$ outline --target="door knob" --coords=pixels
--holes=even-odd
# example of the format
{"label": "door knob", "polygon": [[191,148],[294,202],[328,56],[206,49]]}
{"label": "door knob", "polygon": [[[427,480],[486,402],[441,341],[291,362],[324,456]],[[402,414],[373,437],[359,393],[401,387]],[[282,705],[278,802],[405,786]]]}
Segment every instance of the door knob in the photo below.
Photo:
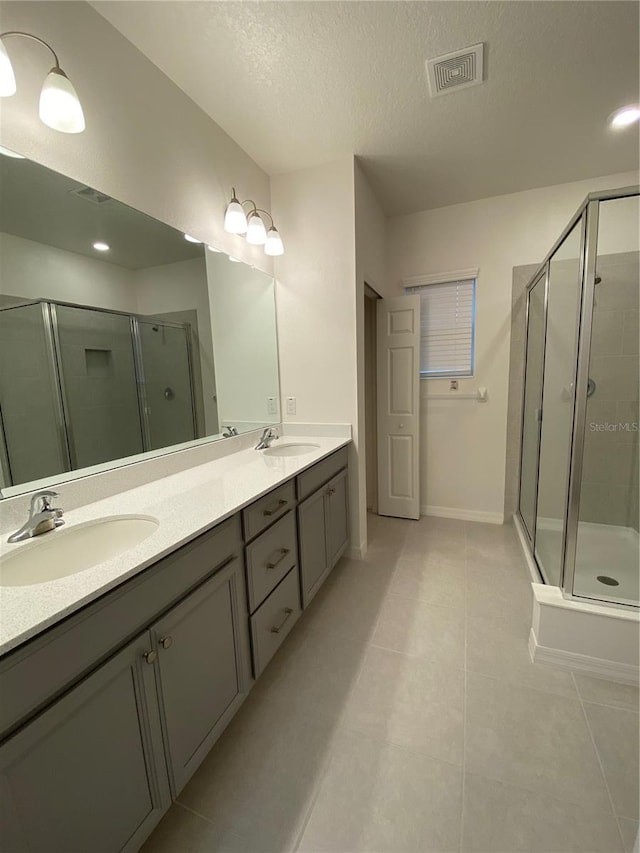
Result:
{"label": "door knob", "polygon": [[167,649],[171,647],[173,643],[173,641],[172,637],[168,635],[159,639],[159,643],[162,647],[163,649]]}
{"label": "door knob", "polygon": [[145,652],[143,656],[147,664],[153,664],[157,657],[157,652],[154,650],[150,650]]}
{"label": "door knob", "polygon": [[403,429],[405,425],[404,423],[400,423],[399,426],[400,429]]}

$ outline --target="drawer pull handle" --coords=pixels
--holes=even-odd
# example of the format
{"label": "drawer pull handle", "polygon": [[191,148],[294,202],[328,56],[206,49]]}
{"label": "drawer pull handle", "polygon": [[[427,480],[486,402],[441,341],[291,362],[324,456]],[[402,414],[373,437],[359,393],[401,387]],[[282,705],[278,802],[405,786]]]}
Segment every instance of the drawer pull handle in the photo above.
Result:
{"label": "drawer pull handle", "polygon": [[157,652],[154,650],[149,650],[145,652],[143,656],[147,664],[153,664],[157,657]]}
{"label": "drawer pull handle", "polygon": [[284,613],[286,614],[280,625],[271,627],[270,632],[276,634],[280,633],[285,624],[293,612],[292,608],[286,607],[288,608],[284,608]]}
{"label": "drawer pull handle", "polygon": [[286,548],[280,548],[275,553],[279,555],[277,559],[270,558],[266,564],[266,568],[270,570],[276,568],[285,558],[290,552],[290,549]]}
{"label": "drawer pull handle", "polygon": [[269,517],[279,512],[282,508],[288,504],[288,501],[284,499],[279,499],[276,506],[272,508],[263,510],[263,516]]}
{"label": "drawer pull handle", "polygon": [[160,638],[159,642],[163,649],[168,649],[173,645],[173,640],[171,636],[167,634],[167,636]]}

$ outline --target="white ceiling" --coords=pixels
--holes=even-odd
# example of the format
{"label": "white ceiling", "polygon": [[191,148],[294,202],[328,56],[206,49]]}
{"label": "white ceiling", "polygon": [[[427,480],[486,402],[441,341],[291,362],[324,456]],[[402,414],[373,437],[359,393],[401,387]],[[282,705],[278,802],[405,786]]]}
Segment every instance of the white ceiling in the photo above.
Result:
{"label": "white ceiling", "polygon": [[[638,126],[616,135],[606,127],[606,118],[616,107],[639,101],[639,6],[635,1],[565,2],[554,0],[461,1],[379,2],[179,2],[97,0],[91,4],[179,86],[270,174],[284,173],[357,153],[388,216],[504,193],[634,169],[638,166]],[[480,42],[485,43],[486,83],[430,100],[424,66],[426,59]]]}

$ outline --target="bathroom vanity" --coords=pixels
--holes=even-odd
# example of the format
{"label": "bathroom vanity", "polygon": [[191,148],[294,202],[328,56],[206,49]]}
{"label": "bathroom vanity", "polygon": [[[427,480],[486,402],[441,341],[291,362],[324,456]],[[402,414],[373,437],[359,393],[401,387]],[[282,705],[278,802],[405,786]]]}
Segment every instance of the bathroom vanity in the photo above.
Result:
{"label": "bathroom vanity", "polygon": [[[113,560],[105,565],[106,581],[79,592],[75,606],[62,598],[37,624],[25,629],[0,659],[0,760],[2,783],[0,841],[2,851],[136,851],[200,764],[348,545],[348,439],[314,440],[316,449],[297,456],[268,458],[250,449],[177,475],[185,488],[166,503],[174,517],[160,518],[159,531],[120,560],[121,578],[113,577]],[[138,511],[155,512],[142,503],[154,483],[118,498],[118,506],[136,506]],[[210,522],[203,524],[202,495],[211,492]],[[223,499],[214,487],[227,484]],[[86,576],[99,577],[99,565]],[[224,502],[222,518],[216,499]]]}

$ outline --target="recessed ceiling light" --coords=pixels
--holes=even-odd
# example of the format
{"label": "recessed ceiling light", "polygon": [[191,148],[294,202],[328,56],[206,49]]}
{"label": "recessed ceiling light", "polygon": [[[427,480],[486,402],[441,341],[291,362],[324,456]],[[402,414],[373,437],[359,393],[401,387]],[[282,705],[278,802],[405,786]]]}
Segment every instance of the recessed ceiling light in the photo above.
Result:
{"label": "recessed ceiling light", "polygon": [[232,256],[228,256],[230,262],[238,263],[242,262],[238,259]]}
{"label": "recessed ceiling light", "polygon": [[20,159],[25,159],[23,155],[17,153],[3,146],[0,146],[0,154],[7,157],[11,158]]}
{"label": "recessed ceiling light", "polygon": [[633,105],[628,105],[614,112],[610,117],[609,122],[614,129],[621,129],[632,124],[640,119],[640,107]]}
{"label": "recessed ceiling light", "polygon": [[103,252],[110,250],[110,247],[107,243],[100,241],[93,243],[93,248],[98,251]]}
{"label": "recessed ceiling light", "polygon": [[184,239],[192,243],[199,244],[203,242],[194,237],[190,235],[185,233],[184,235]]}

